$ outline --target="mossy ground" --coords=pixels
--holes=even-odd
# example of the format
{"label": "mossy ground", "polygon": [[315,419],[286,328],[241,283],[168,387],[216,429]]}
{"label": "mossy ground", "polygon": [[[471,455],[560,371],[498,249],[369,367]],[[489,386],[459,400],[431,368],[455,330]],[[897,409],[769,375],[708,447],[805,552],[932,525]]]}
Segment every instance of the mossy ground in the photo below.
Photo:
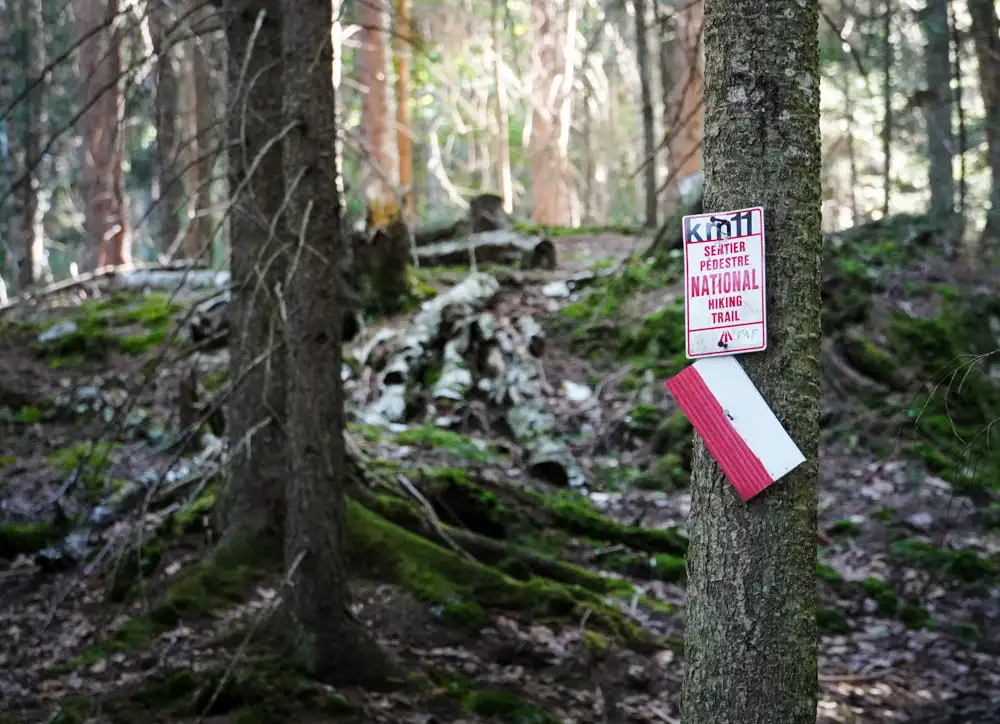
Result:
{"label": "mossy ground", "polygon": [[[50,341],[36,341],[32,347],[36,357],[46,360],[51,367],[78,366],[88,361],[105,359],[111,351],[137,356],[147,352],[164,341],[176,316],[183,308],[164,293],[155,292],[136,298],[134,294],[122,293],[86,302],[62,319],[74,322],[75,330]],[[50,327],[54,322],[41,325],[40,332]]]}

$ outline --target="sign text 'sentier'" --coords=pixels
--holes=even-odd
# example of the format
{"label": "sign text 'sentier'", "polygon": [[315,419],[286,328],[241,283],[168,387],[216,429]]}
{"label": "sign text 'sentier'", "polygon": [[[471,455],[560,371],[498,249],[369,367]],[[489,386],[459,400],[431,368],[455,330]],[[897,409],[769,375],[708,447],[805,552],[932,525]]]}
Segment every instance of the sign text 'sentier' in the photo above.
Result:
{"label": "sign text 'sentier'", "polygon": [[683,222],[685,281],[686,355],[692,359],[712,356],[729,355],[765,350],[767,343],[764,252],[765,247],[764,214],[761,207],[747,209],[685,216]]}

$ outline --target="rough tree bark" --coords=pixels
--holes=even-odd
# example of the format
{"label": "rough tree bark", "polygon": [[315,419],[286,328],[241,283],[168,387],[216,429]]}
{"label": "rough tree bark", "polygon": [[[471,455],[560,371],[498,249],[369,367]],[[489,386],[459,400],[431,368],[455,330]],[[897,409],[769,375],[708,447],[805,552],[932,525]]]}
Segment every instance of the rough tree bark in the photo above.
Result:
{"label": "rough tree bark", "polygon": [[968,7],[972,20],[971,30],[975,44],[980,85],[986,116],[986,136],[991,177],[990,208],[983,234],[982,252],[990,256],[995,255],[1000,244],[1000,25],[993,0],[968,0]]}
{"label": "rough tree bark", "polygon": [[684,183],[702,170],[702,142],[704,117],[703,98],[705,57],[702,48],[704,5],[701,0],[683,4],[674,14],[675,32],[673,47],[673,73],[668,118],[666,131],[669,135],[668,153],[671,182],[667,186],[666,195],[669,210],[683,197]]}
{"label": "rough tree bark", "polygon": [[156,2],[149,7],[148,25],[154,50],[157,56],[155,109],[157,137],[155,155],[155,170],[158,208],[156,214],[160,250],[168,253],[179,239],[181,231],[180,211],[184,204],[185,193],[182,177],[178,172],[178,162],[180,158],[179,137],[179,77],[180,69],[179,46],[168,33],[173,20],[166,3]]}
{"label": "rough tree bark", "polygon": [[[237,381],[229,401],[229,432],[232,452],[230,481],[218,501],[224,548],[255,539],[265,550],[280,551],[283,542],[284,488],[288,470],[287,442],[280,429],[285,413],[285,362],[276,296],[285,285],[286,265],[275,238],[275,228],[284,193],[282,146],[274,137],[282,128],[281,14],[279,0],[226,0],[225,9],[231,62],[227,65],[232,102],[228,128],[230,145],[228,165],[230,192],[233,197],[231,274],[233,282],[230,343],[231,365],[230,380]],[[250,43],[258,14],[265,14],[259,31]]]}
{"label": "rough tree bark", "polygon": [[950,44],[947,0],[929,0],[919,16],[926,40],[924,52],[925,78],[930,97],[924,108],[928,135],[929,181],[931,193],[930,211],[934,217],[947,218],[954,213],[955,184],[952,164],[954,152],[954,137],[952,125],[952,108]]}
{"label": "rough tree bark", "polygon": [[47,115],[44,70],[46,62],[44,27],[41,0],[24,0],[22,16],[27,58],[27,83],[33,86],[26,99],[25,157],[27,178],[22,186],[22,198],[23,220],[22,224],[24,256],[19,277],[19,289],[50,282],[52,278],[45,255],[43,219],[43,209],[39,199],[43,162],[41,155],[43,129],[47,128]]}
{"label": "rough tree bark", "polygon": [[131,264],[131,241],[128,233],[124,186],[124,103],[122,71],[122,56],[119,0],[85,0],[77,6],[78,31],[80,38],[80,67],[84,112],[81,118],[81,134],[84,140],[81,150],[81,177],[85,211],[85,229],[90,242],[96,246],[96,266]]}
{"label": "rough tree bark", "polygon": [[296,126],[284,139],[284,171],[288,198],[285,253],[290,259],[290,278],[287,287],[288,432],[292,468],[288,483],[285,559],[290,571],[296,652],[310,673],[326,681],[371,684],[384,683],[392,668],[376,644],[349,613],[350,595],[342,552],[345,538],[345,465],[341,334],[340,325],[330,323],[345,305],[341,263],[343,248],[336,155],[329,141],[335,134],[335,104],[329,31],[332,21],[330,0],[284,0],[284,118]]}
{"label": "rough tree bark", "polygon": [[636,43],[639,75],[640,79],[642,104],[641,112],[644,144],[644,164],[645,226],[649,228],[655,228],[657,224],[657,167],[655,153],[656,149],[654,115],[652,98],[651,63],[647,30],[647,5],[645,0],[634,0]]}
{"label": "rough tree bark", "polygon": [[536,57],[537,72],[533,90],[531,128],[528,150],[531,169],[532,199],[532,218],[536,223],[567,226],[578,224],[579,213],[568,152],[572,104],[572,91],[575,73],[575,51],[577,0],[532,0],[533,47]]}
{"label": "rough tree bark", "polygon": [[760,3],[753,0],[705,0],[705,46],[706,50],[705,209],[721,211],[763,205],[767,228],[769,346],[765,353],[743,355],[739,360],[807,459],[804,464],[747,504],[739,499],[700,440],[696,440],[693,461],[683,695],[684,724],[814,724],[817,692],[815,546],[818,463],[821,220],[819,112],[818,0],[789,3]]}

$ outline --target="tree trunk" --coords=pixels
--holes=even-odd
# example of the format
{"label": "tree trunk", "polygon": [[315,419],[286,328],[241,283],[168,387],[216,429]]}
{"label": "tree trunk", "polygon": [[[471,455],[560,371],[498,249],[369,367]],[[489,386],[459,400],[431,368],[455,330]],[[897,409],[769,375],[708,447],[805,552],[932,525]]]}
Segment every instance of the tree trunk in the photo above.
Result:
{"label": "tree trunk", "polygon": [[986,136],[991,177],[990,207],[983,236],[983,252],[989,257],[994,256],[1000,243],[1000,25],[993,0],[968,0],[968,7],[972,20],[971,30],[975,44],[980,85],[986,117]]}
{"label": "tree trunk", "polygon": [[186,224],[183,246],[184,256],[189,259],[203,260],[211,258],[212,220],[210,212],[211,202],[211,182],[213,161],[212,142],[212,127],[214,122],[213,99],[210,76],[210,69],[206,60],[206,45],[208,39],[204,26],[202,0],[197,0],[188,6],[187,34],[194,36],[183,43],[183,52],[181,93],[185,134],[182,153],[184,173],[186,180]]}
{"label": "tree trunk", "polygon": [[[13,102],[14,94],[13,86],[17,63],[17,59],[11,37],[12,29],[15,25],[14,9],[8,0],[0,0],[0,182],[1,196],[7,195],[8,190],[17,177],[17,171],[11,142],[13,113],[7,113]],[[15,241],[18,237],[15,213],[8,211],[8,205],[14,206],[15,197],[6,199],[0,206],[0,275],[8,272],[13,273],[16,268],[16,260],[14,256]]]}
{"label": "tree trunk", "polygon": [[892,185],[891,181],[892,177],[891,146],[893,131],[892,84],[892,70],[894,62],[894,49],[892,43],[892,17],[893,9],[892,0],[885,0],[883,11],[883,24],[882,28],[883,40],[882,66],[883,76],[883,119],[881,136],[883,155],[883,195],[882,218],[888,218],[890,211],[890,202]]}
{"label": "tree trunk", "polygon": [[341,264],[344,248],[338,197],[339,172],[330,140],[335,134],[334,96],[329,31],[332,21],[330,0],[284,0],[284,107],[286,120],[297,125],[284,139],[284,176],[287,182],[286,251],[294,277],[287,282],[288,426],[292,470],[288,480],[285,557],[291,576],[291,613],[297,628],[296,653],[311,674],[331,683],[383,684],[391,670],[383,653],[349,613],[350,596],[342,552],[345,538],[345,469],[341,329],[329,321],[342,312],[345,303]]}
{"label": "tree trunk", "polygon": [[83,103],[85,110],[81,118],[82,151],[81,177],[85,211],[85,230],[96,251],[96,266],[131,264],[131,242],[128,232],[124,188],[124,111],[119,0],[85,0],[77,7],[80,42],[80,68],[83,86]]}
{"label": "tree trunk", "polygon": [[760,3],[753,0],[705,0],[706,90],[705,209],[722,211],[763,205],[767,230],[769,345],[765,353],[743,355],[740,362],[806,457],[806,462],[757,498],[742,503],[701,441],[696,439],[693,458],[683,694],[684,724],[814,724],[817,690],[815,547],[818,464],[821,221],[819,108],[818,0],[789,3]]}
{"label": "tree trunk", "polygon": [[148,24],[154,51],[157,55],[155,112],[157,137],[155,156],[156,195],[159,244],[160,250],[167,254],[179,240],[181,231],[180,214],[185,198],[183,178],[179,168],[181,155],[179,144],[179,82],[180,60],[178,53],[179,47],[173,38],[167,35],[173,20],[165,3],[153,3],[148,14]]}
{"label": "tree trunk", "polygon": [[392,183],[395,171],[390,144],[390,123],[387,86],[387,60],[385,22],[387,0],[371,0],[354,5],[360,29],[359,38],[360,46],[356,55],[356,68],[359,82],[363,90],[361,100],[361,125],[363,141],[370,156],[366,159],[364,188],[368,207],[376,209],[374,220],[379,227],[389,223],[395,207]]}
{"label": "tree trunk", "polygon": [[509,116],[507,93],[503,75],[503,27],[502,10],[506,7],[498,0],[493,0],[492,9],[493,62],[495,89],[495,114],[498,131],[497,144],[496,170],[499,193],[503,201],[503,209],[508,214],[513,214],[513,189],[510,163]]}
{"label": "tree trunk", "polygon": [[406,189],[405,206],[408,216],[412,219],[416,216],[415,198],[412,192],[413,178],[413,163],[411,135],[412,131],[409,120],[410,42],[410,28],[408,0],[397,0],[397,33],[395,58],[397,66],[397,140],[399,163],[399,184]]}
{"label": "tree trunk", "polygon": [[644,164],[645,226],[648,228],[655,228],[657,224],[657,179],[656,148],[649,46],[647,34],[647,6],[645,0],[635,0],[634,5],[638,69],[641,87],[642,109],[642,123],[644,143]]}
{"label": "tree trunk", "polygon": [[47,128],[47,115],[44,71],[46,59],[44,29],[41,0],[24,0],[22,17],[27,48],[27,84],[32,87],[26,99],[25,157],[27,177],[22,185],[23,203],[23,244],[24,254],[18,286],[22,289],[39,284],[49,283],[53,280],[45,255],[43,212],[40,198],[43,161],[41,157],[43,129]]}
{"label": "tree trunk", "polygon": [[578,223],[578,212],[568,150],[571,116],[571,98],[575,72],[576,0],[568,0],[562,7],[554,0],[532,0],[533,46],[536,54],[537,72],[533,90],[531,129],[528,151],[531,164],[533,220],[540,224],[571,226]]}
{"label": "tree trunk", "polygon": [[702,28],[704,20],[704,6],[702,0],[694,0],[675,11],[674,71],[671,95],[668,132],[669,136],[670,183],[667,190],[668,204],[674,205],[685,196],[686,185],[702,168],[702,145],[704,114],[703,106],[704,68],[705,59],[702,49]]}
{"label": "tree trunk", "polygon": [[[233,197],[232,222],[231,378],[235,386],[229,401],[229,432],[232,453],[230,478],[218,506],[223,534],[222,548],[257,540],[265,550],[280,551],[283,542],[284,486],[288,477],[287,441],[281,431],[285,413],[285,388],[286,368],[277,294],[285,286],[286,266],[270,223],[280,213],[284,191],[281,142],[273,140],[282,127],[281,17],[279,0],[228,0],[225,6],[228,42],[232,61],[228,65],[229,87],[233,94],[228,129],[230,146],[228,167],[230,192]],[[258,14],[265,13],[251,49],[249,45]]]}
{"label": "tree trunk", "polygon": [[950,47],[947,0],[929,0],[919,16],[926,39],[924,54],[926,83],[930,98],[924,108],[928,134],[929,180],[931,192],[930,213],[936,218],[948,218],[954,213],[955,184],[952,164],[954,152],[954,138],[952,126],[952,106]]}

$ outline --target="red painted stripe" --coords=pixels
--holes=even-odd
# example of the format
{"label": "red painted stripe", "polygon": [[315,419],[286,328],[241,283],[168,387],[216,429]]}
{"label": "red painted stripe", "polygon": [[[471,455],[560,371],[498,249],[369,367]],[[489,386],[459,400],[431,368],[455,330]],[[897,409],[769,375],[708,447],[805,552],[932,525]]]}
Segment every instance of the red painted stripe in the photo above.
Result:
{"label": "red painted stripe", "polygon": [[707,448],[744,501],[753,497],[774,482],[759,459],[736,431],[719,402],[713,395],[693,364],[667,381],[666,386],[705,443]]}

